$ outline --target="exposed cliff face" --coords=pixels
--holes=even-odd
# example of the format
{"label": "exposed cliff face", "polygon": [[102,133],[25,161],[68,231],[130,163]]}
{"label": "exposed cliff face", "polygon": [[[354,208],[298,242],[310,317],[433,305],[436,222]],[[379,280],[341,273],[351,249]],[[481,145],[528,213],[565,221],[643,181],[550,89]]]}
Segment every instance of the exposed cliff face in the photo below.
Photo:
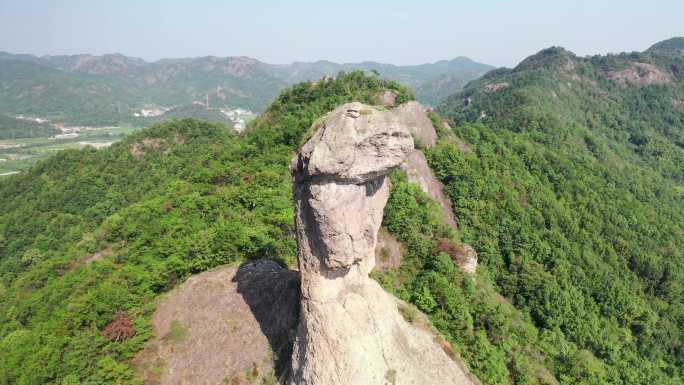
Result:
{"label": "exposed cliff face", "polygon": [[300,149],[291,166],[294,177],[294,190],[299,264],[301,275],[301,314],[292,359],[292,373],[288,384],[326,385],[331,384],[369,385],[402,384],[471,384],[467,375],[434,341],[433,335],[406,322],[399,312],[397,301],[367,276],[375,264],[374,251],[385,205],[389,195],[387,174],[402,163],[413,150],[413,139],[399,109],[383,111],[358,103],[347,103],[330,113],[312,138]]}

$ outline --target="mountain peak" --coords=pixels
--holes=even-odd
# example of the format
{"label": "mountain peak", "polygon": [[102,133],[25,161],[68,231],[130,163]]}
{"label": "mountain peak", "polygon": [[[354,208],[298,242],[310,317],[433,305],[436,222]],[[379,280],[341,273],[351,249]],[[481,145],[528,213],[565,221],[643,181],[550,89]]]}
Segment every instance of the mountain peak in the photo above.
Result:
{"label": "mountain peak", "polygon": [[523,60],[519,65],[515,67],[515,71],[531,69],[536,69],[541,67],[549,69],[561,69],[567,71],[574,68],[574,60],[576,56],[573,52],[569,51],[562,47],[554,46],[542,50],[535,54]]}
{"label": "mountain peak", "polygon": [[684,37],[674,37],[669,39],[661,41],[655,44],[648,49],[647,52],[664,55],[672,55],[677,56],[684,57]]}

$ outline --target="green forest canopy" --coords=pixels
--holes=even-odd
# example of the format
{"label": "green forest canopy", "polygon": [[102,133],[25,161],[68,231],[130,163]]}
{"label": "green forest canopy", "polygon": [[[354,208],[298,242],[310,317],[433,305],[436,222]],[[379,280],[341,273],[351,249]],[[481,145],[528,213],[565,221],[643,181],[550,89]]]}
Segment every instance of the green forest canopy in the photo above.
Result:
{"label": "green forest canopy", "polygon": [[[480,112],[461,111],[462,97],[455,97],[440,111],[457,124],[453,130],[440,130],[440,143],[425,154],[454,204],[460,230],[457,234],[445,227],[437,206],[399,173],[392,174],[393,188],[385,213],[384,225],[404,243],[408,253],[401,268],[375,276],[388,289],[425,312],[484,384],[680,384],[684,362],[681,332],[684,326],[682,247],[682,188],[671,159],[651,159],[601,130],[557,119],[555,106],[542,103],[538,114],[525,125],[507,121],[505,113],[475,124],[464,118]],[[399,103],[413,98],[401,85],[355,72],[325,82],[299,84],[284,92],[243,136],[222,127],[188,119],[153,126],[105,150],[64,151],[0,185],[0,272],[0,384],[139,383],[128,361],[150,335],[149,318],[154,309],[154,299],[191,275],[222,264],[267,257],[291,265],[295,259],[290,178],[287,166],[293,150],[303,141],[313,121],[340,104],[354,99],[369,103],[376,92],[390,87],[399,93]],[[481,256],[478,274],[473,278],[460,272],[448,256],[435,247],[442,240],[471,243]],[[120,310],[128,312],[137,333],[135,337],[114,343],[101,333]],[[454,134],[466,141],[473,151],[464,153],[452,144]],[[97,252],[103,259],[87,263]],[[659,134],[669,147],[669,135]],[[528,74],[534,87],[541,83]]]}

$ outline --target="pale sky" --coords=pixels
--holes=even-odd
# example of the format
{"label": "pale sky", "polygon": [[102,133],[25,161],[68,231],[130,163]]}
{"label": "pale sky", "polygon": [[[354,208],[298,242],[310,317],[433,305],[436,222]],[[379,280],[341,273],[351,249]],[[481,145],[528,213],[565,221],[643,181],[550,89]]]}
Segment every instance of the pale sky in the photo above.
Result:
{"label": "pale sky", "polygon": [[270,63],[324,60],[347,62],[370,60],[399,64],[416,64],[463,56],[497,66],[512,66],[527,56],[549,46],[562,46],[580,55],[644,50],[657,41],[676,36],[684,36],[684,0],[574,0],[559,1],[523,0],[440,0],[436,1],[370,0],[317,1],[313,0],[265,1],[253,0],[231,1],[203,0],[0,0],[0,51],[38,54],[119,53],[151,60],[168,57],[219,56],[249,56]]}

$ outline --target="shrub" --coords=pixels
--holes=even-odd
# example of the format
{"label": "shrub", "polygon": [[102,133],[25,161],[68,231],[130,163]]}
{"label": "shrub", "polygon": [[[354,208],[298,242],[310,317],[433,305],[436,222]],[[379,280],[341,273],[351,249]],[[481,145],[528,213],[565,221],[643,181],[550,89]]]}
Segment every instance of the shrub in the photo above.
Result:
{"label": "shrub", "polygon": [[130,319],[127,313],[123,311],[118,311],[114,318],[104,329],[102,333],[105,337],[112,341],[116,341],[117,342],[128,339],[134,336],[136,332]]}

